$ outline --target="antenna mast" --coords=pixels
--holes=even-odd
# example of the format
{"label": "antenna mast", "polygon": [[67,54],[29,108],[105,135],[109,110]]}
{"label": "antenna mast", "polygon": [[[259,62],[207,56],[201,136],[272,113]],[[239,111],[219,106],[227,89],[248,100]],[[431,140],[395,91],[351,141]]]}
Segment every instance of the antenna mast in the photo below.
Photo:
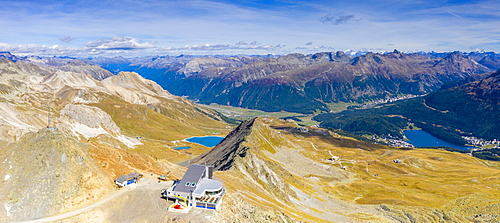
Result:
{"label": "antenna mast", "polygon": [[48,110],[47,123],[48,121],[47,129],[50,130],[55,130],[56,128],[52,126],[53,122],[52,124],[52,116],[51,112],[52,110],[49,102],[47,105]]}
{"label": "antenna mast", "polygon": [[50,104],[47,104],[48,110],[48,123],[47,128],[50,128],[52,123],[51,112],[51,108]]}

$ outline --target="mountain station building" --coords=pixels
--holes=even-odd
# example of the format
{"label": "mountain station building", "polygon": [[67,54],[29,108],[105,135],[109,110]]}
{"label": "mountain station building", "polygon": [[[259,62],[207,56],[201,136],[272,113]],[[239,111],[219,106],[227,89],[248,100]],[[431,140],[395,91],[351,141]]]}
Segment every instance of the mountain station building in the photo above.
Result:
{"label": "mountain station building", "polygon": [[172,186],[162,192],[162,197],[178,201],[183,199],[185,207],[190,209],[192,207],[211,209],[219,209],[222,202],[222,198],[225,192],[222,183],[216,180],[212,179],[213,167],[204,165],[196,165],[194,164],[189,166],[188,170],[180,181],[175,181]]}

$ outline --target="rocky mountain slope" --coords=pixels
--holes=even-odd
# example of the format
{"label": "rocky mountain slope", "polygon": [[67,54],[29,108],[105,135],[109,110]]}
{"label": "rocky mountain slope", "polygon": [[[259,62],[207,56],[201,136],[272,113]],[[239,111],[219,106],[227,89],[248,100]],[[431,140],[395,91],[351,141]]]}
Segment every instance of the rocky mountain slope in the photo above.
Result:
{"label": "rocky mountain slope", "polygon": [[76,73],[85,73],[90,75],[94,78],[98,80],[102,80],[108,77],[113,75],[112,73],[95,64],[93,65],[74,58],[64,57],[44,57],[32,56],[20,57],[13,55],[8,52],[0,52],[0,59],[6,59],[14,62],[21,61],[26,63],[33,64],[54,72],[59,71],[70,71]]}
{"label": "rocky mountain slope", "polygon": [[[0,63],[0,181],[0,221],[17,221],[41,218],[73,210],[97,201],[116,189],[113,182],[118,176],[132,172],[164,174],[172,170],[170,177],[181,177],[182,169],[170,162],[189,158],[188,154],[180,154],[171,147],[188,136],[212,134],[227,131],[228,124],[222,121],[223,117],[214,111],[198,106],[187,100],[172,95],[153,82],[145,79],[136,73],[125,72],[103,78],[92,67],[102,72],[101,68],[79,62],[71,61],[63,65],[49,65],[39,66],[34,63],[21,60],[14,61],[2,59]],[[206,148],[195,148],[195,151],[206,151]]]}
{"label": "rocky mountain slope", "polygon": [[[483,73],[491,70],[465,57],[459,53],[453,53],[443,58],[429,58],[419,54],[405,54],[397,52],[386,54],[375,54],[371,53],[350,59],[338,52],[333,57],[328,54],[322,54],[310,56],[298,55],[290,55],[250,64],[240,68],[226,69],[215,76],[202,72],[197,75],[178,79],[165,87],[175,94],[185,93],[203,103],[215,103],[273,111],[283,110],[296,112],[309,113],[319,110],[328,110],[324,103],[358,101],[358,102],[394,96],[398,94],[424,94],[440,88],[446,82],[465,78],[474,73]],[[190,92],[179,92],[175,90],[191,84],[197,87]]]}
{"label": "rocky mountain slope", "polygon": [[350,138],[342,137],[326,130],[312,127],[301,127],[290,121],[286,121],[269,118],[258,118],[244,122],[216,147],[193,161],[202,164],[213,164],[218,171],[215,175],[223,179],[229,194],[242,196],[243,201],[276,210],[298,220],[310,222],[429,222],[452,221],[460,222],[481,221],[498,221],[498,190],[494,189],[499,180],[494,175],[500,171],[498,163],[480,160],[466,155],[439,150],[403,150],[365,143]]}
{"label": "rocky mountain slope", "polygon": [[434,53],[402,53],[396,50],[391,53],[368,53],[364,55],[353,57],[341,52],[326,52],[309,55],[293,54],[268,58],[257,57],[195,58],[188,61],[179,61],[160,64],[161,58],[149,62],[139,61],[140,67],[130,68],[157,82],[175,95],[187,96],[202,103],[212,103],[271,111],[288,111],[304,113],[311,113],[318,110],[329,111],[325,103],[346,102],[360,102],[406,94],[422,95],[438,89],[445,83],[466,78],[472,75],[490,72],[499,68],[500,57],[493,53],[464,53],[458,52],[438,54]]}

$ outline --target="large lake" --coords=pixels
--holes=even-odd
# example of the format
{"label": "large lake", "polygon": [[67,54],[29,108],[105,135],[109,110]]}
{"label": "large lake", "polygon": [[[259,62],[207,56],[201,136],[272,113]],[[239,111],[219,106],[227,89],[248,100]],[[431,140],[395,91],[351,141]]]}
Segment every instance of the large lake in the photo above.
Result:
{"label": "large lake", "polygon": [[415,146],[416,147],[449,147],[453,148],[467,151],[471,148],[474,148],[472,147],[468,147],[451,143],[440,139],[435,137],[428,133],[422,130],[405,130],[404,132],[405,136],[410,140],[408,142]]}
{"label": "large lake", "polygon": [[206,147],[214,147],[224,139],[224,137],[214,136],[206,136],[202,137],[195,137],[187,138],[186,141],[200,144]]}

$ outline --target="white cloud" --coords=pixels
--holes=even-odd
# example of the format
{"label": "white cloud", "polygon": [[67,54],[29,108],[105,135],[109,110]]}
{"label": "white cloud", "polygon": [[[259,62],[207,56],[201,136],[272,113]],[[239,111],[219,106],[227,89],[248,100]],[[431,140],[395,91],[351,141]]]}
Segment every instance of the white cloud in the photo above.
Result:
{"label": "white cloud", "polygon": [[[140,42],[137,38],[129,37],[114,37],[107,39],[100,39],[88,42],[85,47],[75,48],[58,45],[45,45],[29,44],[13,45],[5,43],[0,43],[0,51],[5,51],[13,53],[13,54],[22,56],[27,55],[52,56],[80,56],[95,55],[97,54],[102,55],[125,54],[129,51],[147,50],[156,47],[153,42]],[[73,37],[67,36],[59,39],[63,42],[74,39]]]}
{"label": "white cloud", "polygon": [[249,43],[249,44],[242,41],[240,41],[234,45],[224,44],[214,44],[192,45],[188,45],[181,47],[170,47],[164,48],[165,50],[170,51],[214,51],[235,50],[276,50],[281,49],[286,46],[281,44],[275,45],[257,45],[256,41]]}
{"label": "white cloud", "polygon": [[[265,3],[230,1],[197,0],[193,1],[178,0],[164,1],[96,1],[94,5],[84,1],[74,1],[66,3],[55,1],[26,1],[4,0],[0,9],[0,28],[3,32],[0,41],[8,44],[0,45],[0,50],[42,55],[99,55],[103,56],[119,54],[123,56],[173,54],[193,54],[216,53],[252,54],[269,53],[281,54],[294,52],[309,53],[317,51],[335,49],[339,50],[373,48],[388,50],[393,50],[393,43],[401,51],[425,50],[444,51],[467,50],[471,47],[499,52],[500,48],[498,37],[500,33],[499,16],[500,1],[486,0],[458,2],[440,1],[406,1],[390,0],[382,2],[371,0],[359,2],[347,1],[272,1]],[[105,38],[119,35],[124,35],[112,38]]]}
{"label": "white cloud", "polygon": [[235,44],[240,46],[243,45],[257,45],[257,41],[253,41],[249,43],[248,43],[244,41],[240,41]]}
{"label": "white cloud", "polygon": [[317,46],[313,48],[316,50],[336,50],[334,49],[336,48],[332,47],[321,45],[322,46]]}
{"label": "white cloud", "polygon": [[99,39],[91,41],[86,44],[87,48],[94,50],[110,50],[114,51],[119,50],[136,50],[154,48],[156,47],[154,42],[145,42],[141,43],[138,39],[132,37],[118,36],[117,37],[113,37],[109,39]]}
{"label": "white cloud", "polygon": [[353,15],[339,16],[335,16],[331,14],[329,14],[320,18],[320,21],[323,23],[332,23],[333,25],[337,25],[345,23],[350,20],[355,18],[355,16]]}
{"label": "white cloud", "polygon": [[12,45],[4,43],[0,43],[0,51],[5,51],[10,52],[14,54],[22,56],[25,55],[30,55],[51,56],[56,55],[60,56],[67,55],[79,55],[84,53],[81,49],[73,48],[69,48],[64,46],[56,45],[49,46],[45,45],[28,44],[18,45]]}
{"label": "white cloud", "polygon": [[114,37],[106,40],[100,39],[87,43],[86,47],[74,48],[58,45],[54,45],[50,46],[46,45],[29,44],[21,45],[12,45],[5,43],[0,43],[0,51],[6,51],[19,56],[33,55],[44,56],[66,56],[83,57],[99,55],[102,56],[114,56],[118,55],[127,56],[153,55],[168,54],[172,52],[186,54],[200,54],[213,52],[236,53],[236,54],[244,52],[255,53],[260,53],[272,51],[277,51],[282,49],[287,46],[283,44],[271,45],[261,45],[254,41],[249,43],[223,44],[211,44],[187,45],[180,47],[157,47],[151,42],[141,43],[138,39],[130,37]]}

